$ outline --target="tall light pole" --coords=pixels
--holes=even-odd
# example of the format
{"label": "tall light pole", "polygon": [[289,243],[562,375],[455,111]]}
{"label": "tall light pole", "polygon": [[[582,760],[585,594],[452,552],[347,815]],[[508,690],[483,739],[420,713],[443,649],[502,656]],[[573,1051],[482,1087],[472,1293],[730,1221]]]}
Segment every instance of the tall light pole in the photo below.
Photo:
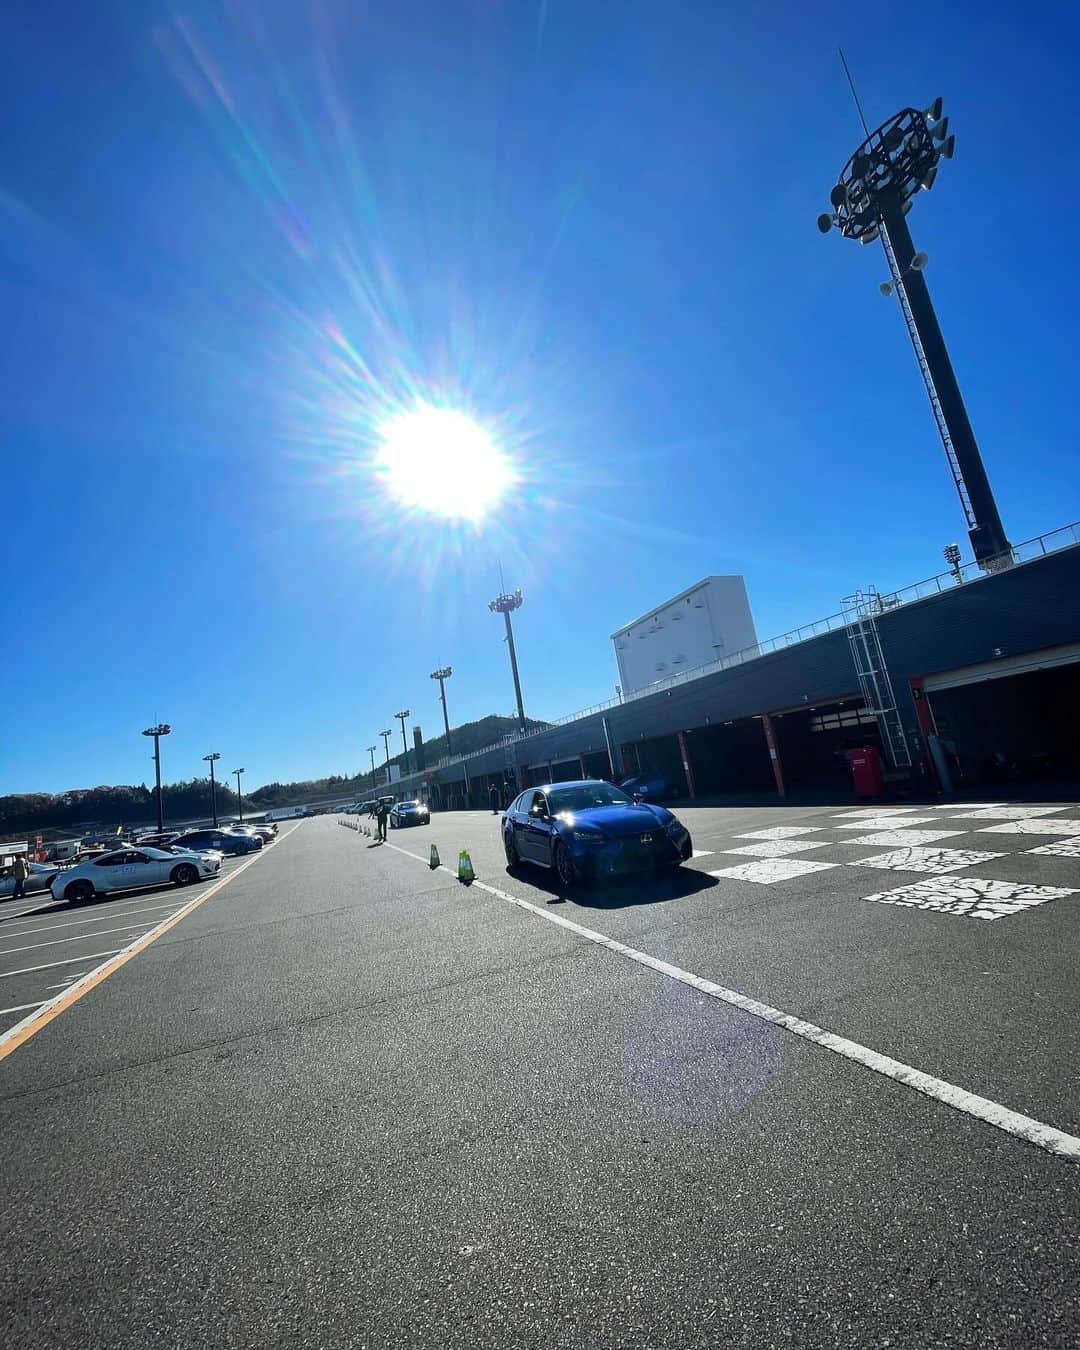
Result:
{"label": "tall light pole", "polygon": [[368,750],[371,760],[372,785],[372,789],[374,791],[376,775],[376,769],[374,756],[377,746],[368,746]]}
{"label": "tall light pole", "polygon": [[234,769],[233,773],[236,777],[237,781],[238,813],[238,823],[243,823],[242,806],[241,775],[245,772],[244,768]]}
{"label": "tall light pole", "polygon": [[164,821],[160,757],[160,738],[171,733],[171,725],[161,723],[143,730],[141,734],[148,737],[152,737],[154,741],[154,753],[156,788],[158,831],[164,831]]}
{"label": "tall light pole", "polygon": [[210,776],[212,800],[213,827],[217,829],[218,823],[218,818],[216,804],[216,786],[214,765],[221,757],[220,753],[213,752],[203,756],[204,761],[208,762],[210,766]]}
{"label": "tall light pole", "polygon": [[384,748],[386,760],[386,769],[387,787],[390,783],[390,767],[389,744],[389,738],[392,733],[392,729],[385,729],[377,733],[384,739]]}
{"label": "tall light pole", "polygon": [[408,749],[405,728],[405,721],[411,714],[410,710],[406,709],[398,712],[393,716],[400,722],[403,747],[403,775],[408,772]]}
{"label": "tall light pole", "polygon": [[452,667],[448,666],[431,673],[430,678],[439,682],[441,703],[443,712],[446,744],[446,752],[448,757],[452,752],[450,727],[449,723],[445,690],[445,680],[451,677],[453,673]]}
{"label": "tall light pole", "polygon": [[506,635],[514,684],[519,722],[519,730],[523,733],[525,729],[525,716],[510,614],[521,606],[524,598],[520,588],[511,593],[502,592],[493,601],[489,602],[489,610],[502,613],[505,619]]}
{"label": "tall light pole", "polygon": [[926,110],[903,109],[871,133],[855,98],[866,137],[848,161],[830,192],[831,212],[818,216],[818,228],[825,234],[835,227],[846,237],[867,244],[880,237],[892,278],[879,286],[884,295],[897,294],[965,517],[974,558],[988,572],[1011,565],[1013,557],[924,277],[927,255],[916,251],[905,219],[919,191],[931,189],[942,161],[954,157],[955,137],[949,133],[940,97]]}

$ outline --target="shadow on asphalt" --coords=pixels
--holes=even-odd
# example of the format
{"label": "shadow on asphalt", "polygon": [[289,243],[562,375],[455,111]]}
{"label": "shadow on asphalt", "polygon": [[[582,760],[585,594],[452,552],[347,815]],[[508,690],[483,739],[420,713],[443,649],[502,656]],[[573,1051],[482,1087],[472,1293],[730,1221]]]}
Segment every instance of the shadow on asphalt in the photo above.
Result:
{"label": "shadow on asphalt", "polygon": [[[94,909],[103,909],[115,902],[125,902],[144,897],[150,898],[165,893],[173,893],[181,890],[194,892],[198,889],[197,885],[179,888],[168,882],[153,886],[133,888],[121,891],[111,891],[101,895],[96,895],[83,902],[74,902],[66,900],[43,902],[40,907],[31,906],[33,913],[9,914],[0,915],[0,925],[17,918],[32,918],[62,912],[77,912]],[[32,902],[34,895],[25,898]],[[203,881],[212,880],[204,877]]]}
{"label": "shadow on asphalt", "polygon": [[668,875],[610,879],[600,883],[578,884],[568,888],[560,885],[554,873],[535,867],[522,866],[512,871],[507,870],[506,875],[521,880],[548,896],[548,904],[569,902],[579,907],[606,910],[663,903],[687,897],[718,885],[717,879],[686,867]]}

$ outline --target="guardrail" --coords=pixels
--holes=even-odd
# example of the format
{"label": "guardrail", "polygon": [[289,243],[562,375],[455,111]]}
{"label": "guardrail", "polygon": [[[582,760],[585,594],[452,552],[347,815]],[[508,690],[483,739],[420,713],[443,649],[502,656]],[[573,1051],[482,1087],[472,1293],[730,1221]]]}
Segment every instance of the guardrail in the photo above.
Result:
{"label": "guardrail", "polygon": [[[553,727],[563,726],[739,665],[846,627],[848,622],[843,612],[838,612],[721,658],[664,678],[635,691],[594,704],[552,721],[545,727],[520,733],[508,733],[497,741],[463,755],[443,756],[429,768],[435,770],[459,764],[513,744],[518,744],[544,734]],[[879,596],[880,612],[886,612],[985,578],[996,573],[1080,543],[1080,521],[1015,545],[1007,554],[980,564],[973,562]]]}

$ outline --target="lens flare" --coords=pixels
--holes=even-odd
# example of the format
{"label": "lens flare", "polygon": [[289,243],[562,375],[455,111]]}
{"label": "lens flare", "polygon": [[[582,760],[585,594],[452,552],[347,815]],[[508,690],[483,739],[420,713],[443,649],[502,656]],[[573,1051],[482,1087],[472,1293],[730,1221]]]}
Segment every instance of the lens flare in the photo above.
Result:
{"label": "lens flare", "polygon": [[515,480],[510,462],[485,429],[465,414],[454,409],[421,406],[394,416],[379,429],[380,444],[375,457],[375,474],[390,497],[403,507],[451,519],[479,521],[499,502]]}

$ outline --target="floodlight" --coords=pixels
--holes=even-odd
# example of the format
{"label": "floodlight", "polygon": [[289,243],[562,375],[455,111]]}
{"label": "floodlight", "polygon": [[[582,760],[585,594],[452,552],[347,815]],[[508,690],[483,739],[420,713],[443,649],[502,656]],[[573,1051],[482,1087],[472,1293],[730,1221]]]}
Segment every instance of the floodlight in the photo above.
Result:
{"label": "floodlight", "polygon": [[928,191],[932,188],[938,172],[936,164],[931,167],[922,180],[920,186],[924,190]]}
{"label": "floodlight", "polygon": [[821,233],[826,234],[833,228],[834,222],[833,216],[827,213],[823,213],[817,217],[817,227]]}
{"label": "floodlight", "polygon": [[913,270],[920,271],[924,269],[929,261],[927,253],[921,251],[916,253],[910,265]]}
{"label": "floodlight", "polygon": [[952,159],[955,149],[955,135],[950,135],[942,144],[940,148],[940,155],[947,159]]}
{"label": "floodlight", "polygon": [[945,117],[933,127],[932,134],[933,139],[939,141],[944,141],[948,134],[949,117]]}
{"label": "floodlight", "polygon": [[894,288],[892,282],[886,281],[879,284],[879,290],[882,295],[887,297],[891,295]]}
{"label": "floodlight", "polygon": [[941,118],[943,107],[943,98],[939,96],[935,99],[931,105],[924,110],[924,117],[931,122],[936,122]]}
{"label": "floodlight", "polygon": [[847,197],[846,189],[842,183],[837,183],[832,189],[830,193],[830,200],[832,205],[838,209],[845,204]]}

